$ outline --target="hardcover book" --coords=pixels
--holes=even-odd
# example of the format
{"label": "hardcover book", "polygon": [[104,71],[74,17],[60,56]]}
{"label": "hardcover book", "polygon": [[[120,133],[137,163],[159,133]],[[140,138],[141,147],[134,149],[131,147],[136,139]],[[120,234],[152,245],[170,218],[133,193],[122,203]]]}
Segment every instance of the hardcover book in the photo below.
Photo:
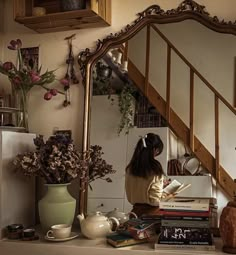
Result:
{"label": "hardcover book", "polygon": [[170,220],[162,219],[161,222],[161,226],[174,227],[187,227],[194,228],[192,227],[203,228],[210,228],[210,222],[208,221],[199,221],[191,220]]}
{"label": "hardcover book", "polygon": [[192,245],[176,244],[161,244],[155,243],[154,245],[154,249],[159,250],[174,250],[179,249],[183,250],[184,249],[191,250],[208,251],[214,251],[215,249],[215,245]]}
{"label": "hardcover book", "polygon": [[209,218],[210,216],[210,211],[196,211],[180,210],[167,210],[161,209],[160,211],[160,215],[162,215],[162,217],[168,217],[166,216],[173,217],[198,217]]}
{"label": "hardcover book", "polygon": [[160,219],[159,221],[153,220],[147,220],[135,219],[131,219],[122,224],[118,227],[117,231],[119,234],[131,236],[136,239],[144,239],[149,238],[155,235],[158,228],[159,227],[160,229]]}
{"label": "hardcover book", "polygon": [[209,199],[190,199],[192,198],[186,199],[185,199],[175,198],[175,197],[168,200],[161,200],[159,204],[160,209],[175,210],[195,211],[205,211],[203,212],[209,211]]}
{"label": "hardcover book", "polygon": [[180,215],[182,216],[174,215],[162,215],[162,219],[167,220],[179,220],[190,221],[188,220],[193,221],[210,221],[210,218],[207,216],[188,216]]}
{"label": "hardcover book", "polygon": [[111,245],[116,248],[128,246],[139,244],[146,243],[149,241],[146,239],[134,239],[133,237],[125,235],[123,235],[116,233],[117,234],[113,234],[109,235],[106,237],[107,243]]}
{"label": "hardcover book", "polygon": [[161,244],[179,244],[198,245],[212,245],[212,236],[211,232],[209,228],[185,227],[170,227],[164,226],[166,227],[161,227],[161,232],[158,239],[158,243]]}

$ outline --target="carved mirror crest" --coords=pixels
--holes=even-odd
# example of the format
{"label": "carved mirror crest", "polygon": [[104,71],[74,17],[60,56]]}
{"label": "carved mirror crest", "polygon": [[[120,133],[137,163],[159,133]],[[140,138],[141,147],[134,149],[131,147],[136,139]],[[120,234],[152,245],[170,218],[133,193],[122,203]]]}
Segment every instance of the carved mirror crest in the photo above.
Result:
{"label": "carved mirror crest", "polygon": [[[222,60],[222,65],[227,65],[230,78],[230,84],[234,82],[234,55],[236,55],[236,37],[236,22],[226,22],[210,15],[203,6],[192,0],[185,0],[175,9],[164,11],[159,5],[153,5],[137,15],[137,19],[118,33],[110,34],[106,38],[97,41],[97,47],[93,52],[88,49],[81,52],[78,58],[85,88],[84,109],[83,152],[88,149],[91,142],[93,117],[91,111],[93,111],[92,98],[97,93],[101,95],[101,91],[94,91],[95,85],[94,73],[97,68],[107,67],[104,74],[110,82],[119,81],[117,87],[125,83],[138,88],[139,98],[146,98],[150,101],[146,104],[149,112],[153,117],[152,121],[165,126],[165,120],[176,135],[182,139],[203,162],[207,169],[214,168],[214,161],[210,152],[219,145],[217,139],[213,138],[214,144],[210,144],[210,151],[209,153],[194,134],[193,122],[196,117],[193,113],[195,107],[193,98],[198,94],[203,102],[210,100],[215,106],[209,107],[209,113],[214,115],[220,100],[234,115],[236,112],[232,106],[234,91],[228,91],[223,98],[220,91],[214,89],[209,81],[205,78],[205,74],[199,71],[192,62],[186,45],[196,46],[199,51],[199,55],[207,52],[206,58],[211,58],[215,62],[221,62],[214,58],[214,50],[230,57],[224,62],[218,53],[218,57]],[[177,114],[180,106],[170,104],[174,97],[183,97],[183,113],[184,107],[190,110],[183,114]],[[80,193],[80,212],[86,212],[88,191]],[[213,98],[206,93],[196,90],[198,83],[204,83],[213,94]],[[173,80],[183,83],[183,90],[178,88],[174,94],[170,93],[171,84]],[[228,185],[232,186],[230,177],[221,169]],[[212,51],[203,49],[205,44],[204,40],[208,40],[209,47]],[[160,46],[162,50],[154,51],[156,45]],[[180,49],[186,49],[185,56],[182,55]],[[204,159],[200,158],[204,152],[208,156]],[[214,127],[217,123],[213,122],[208,125]],[[116,60],[112,61],[113,55],[116,55]],[[164,62],[159,62],[160,58],[164,58]],[[160,71],[161,67],[165,67],[165,71]],[[214,83],[214,74],[210,79]],[[125,169],[125,163],[119,167]],[[103,110],[110,105],[106,103]],[[223,51],[222,45],[227,46]],[[117,61],[117,54],[121,58]],[[112,76],[108,68],[112,69]],[[175,39],[172,34],[178,35]],[[117,184],[116,190],[121,187]],[[227,190],[231,195],[233,191]],[[173,67],[174,61],[177,67]],[[163,87],[157,87],[164,83]],[[189,96],[183,96],[186,92]],[[154,111],[158,108],[158,113]],[[104,115],[109,114],[104,111]],[[216,178],[216,173],[212,173]],[[201,66],[201,63],[195,64]],[[101,104],[100,100],[97,105]]]}

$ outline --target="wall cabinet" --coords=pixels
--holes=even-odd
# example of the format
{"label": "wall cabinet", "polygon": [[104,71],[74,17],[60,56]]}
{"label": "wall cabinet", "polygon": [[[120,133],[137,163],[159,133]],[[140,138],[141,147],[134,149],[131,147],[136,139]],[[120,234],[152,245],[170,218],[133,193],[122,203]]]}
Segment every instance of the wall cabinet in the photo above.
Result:
{"label": "wall cabinet", "polygon": [[[64,12],[60,12],[60,7],[59,0],[48,0],[44,1],[40,0],[35,1],[31,0],[14,0],[14,18],[16,22],[20,23],[33,30],[39,33],[55,32],[60,31],[89,28],[109,26],[111,23],[111,0],[86,0],[86,9],[68,11]],[[42,16],[33,16],[32,11],[34,7],[44,7],[46,10],[46,14]]]}

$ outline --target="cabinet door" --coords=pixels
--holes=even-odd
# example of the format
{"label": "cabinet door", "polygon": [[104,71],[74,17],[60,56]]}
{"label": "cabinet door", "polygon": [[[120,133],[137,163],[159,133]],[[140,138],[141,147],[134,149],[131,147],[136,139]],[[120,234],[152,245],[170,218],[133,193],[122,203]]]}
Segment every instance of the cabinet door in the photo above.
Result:
{"label": "cabinet door", "polygon": [[88,201],[88,206],[87,208],[89,213],[93,213],[97,211],[102,211],[100,212],[106,213],[110,211],[114,210],[114,208],[118,208],[121,212],[122,211],[124,210],[123,205],[123,199],[104,198],[89,198]]}
{"label": "cabinet door", "polygon": [[29,179],[21,174],[17,174],[13,169],[12,162],[16,155],[22,153],[26,151],[30,151],[35,150],[35,146],[33,140],[36,134],[14,132],[10,131],[0,131],[0,196],[0,239],[2,238],[1,234],[6,232],[1,231],[8,225],[14,223],[21,223],[25,226],[33,226],[35,223],[35,183],[34,178]]}
{"label": "cabinet door", "polygon": [[102,146],[103,153],[103,158],[108,162],[106,163],[113,165],[113,169],[116,170],[115,174],[110,175],[112,182],[108,184],[106,181],[98,179],[94,182],[90,184],[92,185],[92,190],[89,190],[88,195],[89,198],[96,198],[100,197],[107,198],[124,198],[124,181],[126,161],[127,135],[122,134],[118,137],[118,127],[120,120],[120,114],[117,100],[117,96],[112,96],[115,101],[112,105],[111,101],[107,99],[107,95],[105,96],[92,96],[91,120],[90,141],[91,145],[98,145]]}

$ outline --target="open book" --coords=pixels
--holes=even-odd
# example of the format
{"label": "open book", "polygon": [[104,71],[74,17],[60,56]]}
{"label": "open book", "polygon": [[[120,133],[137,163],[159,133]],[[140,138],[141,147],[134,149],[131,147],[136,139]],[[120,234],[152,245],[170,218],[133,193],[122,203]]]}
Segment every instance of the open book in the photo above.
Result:
{"label": "open book", "polygon": [[177,194],[181,192],[191,186],[191,184],[187,184],[181,183],[176,180],[172,180],[174,181],[170,181],[172,182],[164,188],[163,191],[164,192],[168,194],[172,194],[176,193]]}

